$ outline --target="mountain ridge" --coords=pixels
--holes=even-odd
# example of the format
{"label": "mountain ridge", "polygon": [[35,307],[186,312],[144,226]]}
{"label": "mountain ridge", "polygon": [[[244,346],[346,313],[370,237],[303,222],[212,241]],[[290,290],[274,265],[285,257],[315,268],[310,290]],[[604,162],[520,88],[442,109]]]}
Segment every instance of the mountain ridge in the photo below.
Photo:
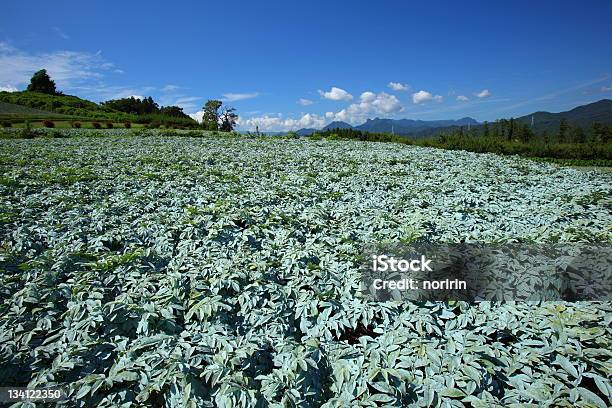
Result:
{"label": "mountain ridge", "polygon": [[[353,126],[345,122],[335,121],[323,127],[321,131],[331,130],[337,128],[348,128],[375,133],[393,133],[397,135],[420,137],[426,137],[447,130],[468,126],[481,127],[485,122],[479,122],[470,117],[464,117],[459,119],[437,120],[428,121],[415,119],[393,119],[377,117],[373,119],[368,119],[362,124]],[[595,122],[606,124],[612,124],[612,100],[605,98],[600,100],[575,107],[566,111],[556,112],[538,111],[515,118],[515,121],[531,125],[533,120],[533,132],[550,132],[558,130],[561,120],[565,119],[570,126],[586,128],[591,126]],[[309,128],[303,128],[295,132],[301,135],[308,135],[320,130]],[[331,126],[337,123],[343,126]],[[508,120],[511,118],[503,118]]]}

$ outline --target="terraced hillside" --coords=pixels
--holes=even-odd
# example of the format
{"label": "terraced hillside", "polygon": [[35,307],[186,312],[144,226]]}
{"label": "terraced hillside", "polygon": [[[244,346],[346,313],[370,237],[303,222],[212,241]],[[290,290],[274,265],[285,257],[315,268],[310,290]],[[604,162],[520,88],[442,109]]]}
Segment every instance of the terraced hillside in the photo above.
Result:
{"label": "terraced hillside", "polygon": [[110,136],[103,138],[4,140],[0,145],[0,268],[0,382],[5,385],[61,385],[70,392],[69,406],[296,406],[537,406],[610,406],[611,312],[610,302],[480,303],[450,302],[416,303],[367,301],[360,293],[357,261],[362,245],[376,240],[411,240],[424,237],[436,242],[612,242],[611,175],[575,170],[508,157],[380,143],[215,137],[181,138]]}

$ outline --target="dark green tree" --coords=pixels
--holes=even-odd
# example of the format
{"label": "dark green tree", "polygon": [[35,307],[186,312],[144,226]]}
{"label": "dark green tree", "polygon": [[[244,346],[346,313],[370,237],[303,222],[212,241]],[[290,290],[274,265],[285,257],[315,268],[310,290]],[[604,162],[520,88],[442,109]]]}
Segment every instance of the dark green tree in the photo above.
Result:
{"label": "dark green tree", "polygon": [[218,100],[208,100],[205,104],[203,108],[203,118],[202,122],[204,129],[209,130],[218,130],[220,117],[219,110],[222,106],[222,102]]}
{"label": "dark green tree", "polygon": [[235,112],[234,108],[229,107],[224,109],[224,110],[220,117],[220,130],[225,132],[229,132],[233,131],[237,120],[238,116]]}
{"label": "dark green tree", "polygon": [[569,128],[569,125],[567,119],[563,118],[562,118],[559,125],[559,142],[563,142],[567,141],[567,137]]}
{"label": "dark green tree", "polygon": [[525,123],[523,124],[518,124],[518,134],[519,132],[518,138],[524,143],[528,143],[533,139],[534,135],[530,125],[529,125]]}
{"label": "dark green tree", "polygon": [[508,129],[507,138],[509,141],[513,139],[514,135],[515,127],[515,123],[514,118],[511,117],[509,122],[508,125]]}
{"label": "dark green tree", "polygon": [[483,127],[483,136],[485,137],[489,137],[490,135],[489,125],[487,121],[485,121]]}
{"label": "dark green tree", "polygon": [[27,91],[43,93],[51,95],[56,95],[58,94],[55,83],[50,77],[45,69],[41,69],[33,75],[27,88]]}
{"label": "dark green tree", "polygon": [[577,126],[578,127],[573,127],[571,133],[571,138],[573,143],[585,143],[586,141],[586,135],[582,128]]}

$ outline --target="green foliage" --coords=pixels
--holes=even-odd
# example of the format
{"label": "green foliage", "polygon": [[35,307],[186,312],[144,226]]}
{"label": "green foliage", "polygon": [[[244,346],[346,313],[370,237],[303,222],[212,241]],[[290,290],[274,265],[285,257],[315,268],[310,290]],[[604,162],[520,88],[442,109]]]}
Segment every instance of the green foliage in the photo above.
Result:
{"label": "green foliage", "polygon": [[[152,109],[150,113],[133,114],[120,111],[113,108],[113,104],[98,104],[74,96],[64,95],[51,95],[35,92],[0,92],[0,113],[5,107],[16,115],[19,115],[19,109],[13,109],[14,105],[33,109],[33,111],[25,111],[20,115],[31,118],[40,117],[44,120],[57,117],[61,119],[61,115],[67,115],[65,119],[86,121],[90,120],[103,121],[140,123],[145,124],[154,121],[171,123],[177,125],[194,128],[198,126],[197,122],[187,115],[177,115],[180,108],[172,107],[157,109]],[[157,106],[151,98],[150,104]]]}
{"label": "green foliage", "polygon": [[315,138],[325,138],[330,140],[341,139],[353,139],[365,141],[390,142],[455,150],[464,150],[481,153],[494,153],[508,155],[519,155],[529,157],[544,157],[562,159],[612,161],[612,143],[609,136],[611,130],[609,126],[595,125],[595,130],[589,138],[582,132],[574,133],[578,140],[571,140],[561,141],[558,136],[554,142],[549,136],[543,135],[536,137],[527,125],[517,123],[512,120],[501,120],[494,123],[488,137],[475,132],[471,134],[465,134],[462,128],[452,132],[445,132],[435,137],[420,139],[412,139],[408,137],[377,133],[370,133],[353,129],[336,129],[323,132],[317,132],[310,137]]}
{"label": "green foliage", "polygon": [[160,113],[159,105],[155,102],[151,96],[141,99],[139,99],[134,97],[124,98],[106,101],[100,104],[113,110],[135,115],[149,114],[154,113]]}
{"label": "green foliage", "polygon": [[203,114],[202,125],[205,130],[219,130],[219,110],[222,105],[222,101],[216,100],[208,100],[203,107]]}
{"label": "green foliage", "polygon": [[224,109],[224,110],[220,117],[220,123],[219,130],[226,132],[233,132],[238,116],[235,112],[235,108],[229,108],[229,107]]}
{"label": "green foliage", "polygon": [[47,94],[52,95],[56,95],[60,94],[56,90],[56,86],[54,81],[50,78],[45,69],[41,69],[33,74],[30,83],[27,87],[27,91],[31,92],[35,92]]}
{"label": "green foliage", "polygon": [[[103,129],[104,138],[5,140],[0,144],[0,193],[7,197],[0,209],[0,366],[3,386],[64,386],[70,394],[69,406],[335,407],[416,406],[451,407],[610,406],[611,347],[610,302],[493,303],[489,302],[369,302],[360,293],[358,261],[363,245],[381,238],[397,241],[421,237],[432,242],[579,241],[595,236],[610,243],[610,176],[569,170],[517,158],[390,144],[324,140],[220,137],[193,139],[173,136],[203,136],[203,131],[138,130],[139,137],[123,137],[136,131]],[[85,134],[87,130],[63,129],[65,133]]]}

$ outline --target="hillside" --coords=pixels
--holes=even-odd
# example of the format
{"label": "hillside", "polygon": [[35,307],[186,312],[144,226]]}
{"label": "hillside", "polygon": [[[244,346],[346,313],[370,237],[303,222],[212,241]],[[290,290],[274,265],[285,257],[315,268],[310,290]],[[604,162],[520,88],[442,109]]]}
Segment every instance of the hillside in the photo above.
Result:
{"label": "hillside", "polygon": [[356,129],[369,132],[380,133],[394,133],[398,135],[415,135],[433,129],[445,127],[457,126],[478,125],[478,122],[472,118],[467,117],[456,120],[435,120],[431,121],[404,119],[395,120],[393,119],[383,119],[377,118],[373,119],[369,119],[364,123],[355,127]]}
{"label": "hillside", "polygon": [[21,91],[23,92],[0,92],[0,103],[5,104],[0,109],[0,114],[11,115],[11,118],[29,119],[32,115],[40,119],[58,119],[101,120],[119,122],[150,123],[154,122],[168,124],[191,127],[197,127],[197,122],[188,116],[179,117],[161,112],[146,114],[140,114],[126,113],[112,108],[108,106],[70,95],[53,95],[36,92]]}
{"label": "hillside", "polygon": [[[354,129],[374,133],[394,133],[398,135],[425,136],[431,135],[441,128],[447,128],[471,125],[475,126],[479,124],[475,119],[467,117],[456,120],[435,120],[431,121],[404,119],[383,119],[381,118],[369,119],[364,123],[357,126],[353,126],[345,122],[339,121],[332,122],[319,130],[324,131],[335,129]],[[301,135],[310,135],[319,129],[311,129],[303,128],[295,132]]]}
{"label": "hillside", "polygon": [[24,116],[41,117],[68,117],[64,115],[47,111],[33,108],[25,106],[0,101],[0,117]]}
{"label": "hillside", "polygon": [[608,99],[603,99],[596,102],[580,106],[567,111],[555,113],[540,111],[514,119],[521,123],[531,124],[533,119],[533,128],[536,133],[545,132],[555,132],[559,130],[561,119],[566,119],[571,126],[580,127],[586,130],[591,127],[594,122],[598,122],[604,124],[612,124],[612,100]]}
{"label": "hillside", "polygon": [[351,129],[354,127],[353,126],[345,122],[341,121],[333,121],[321,129],[321,130],[326,131],[324,130],[339,129]]}
{"label": "hillside", "polygon": [[119,115],[119,120],[129,120],[133,119],[133,115],[127,115],[78,97],[69,95],[52,95],[35,92],[21,91],[23,92],[0,92],[0,102],[8,103],[38,110],[44,112],[96,119],[116,119]]}

